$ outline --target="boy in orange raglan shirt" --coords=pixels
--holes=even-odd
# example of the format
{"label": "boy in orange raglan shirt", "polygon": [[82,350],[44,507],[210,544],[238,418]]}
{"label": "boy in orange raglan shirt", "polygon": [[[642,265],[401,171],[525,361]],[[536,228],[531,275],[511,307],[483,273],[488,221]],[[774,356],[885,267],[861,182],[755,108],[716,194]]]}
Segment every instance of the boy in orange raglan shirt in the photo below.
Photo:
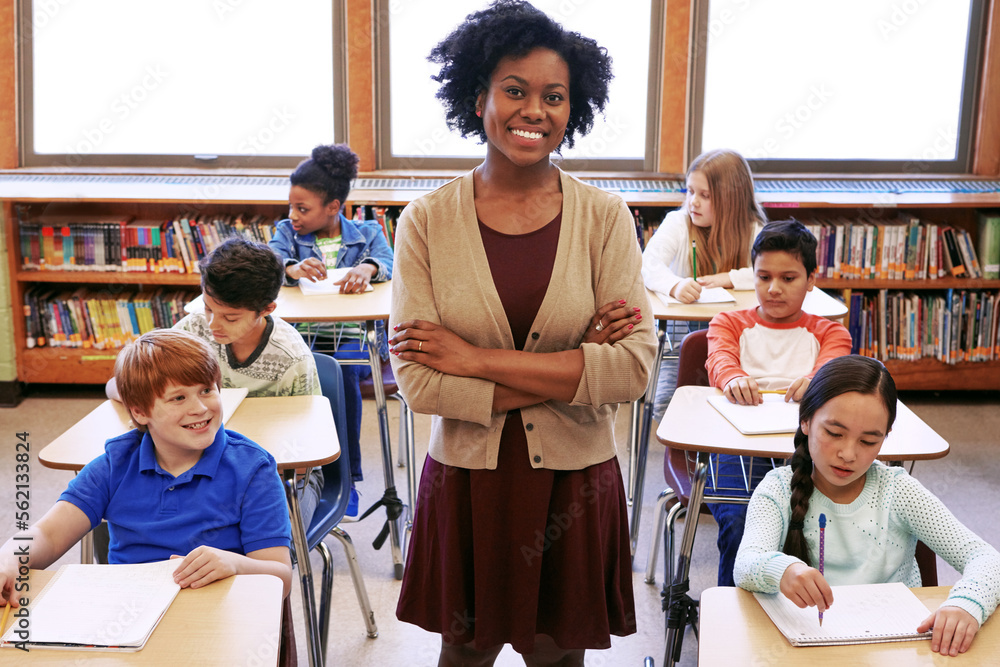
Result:
{"label": "boy in orange raglan shirt", "polygon": [[[749,309],[717,314],[709,324],[707,368],[711,384],[719,388],[732,403],[755,405],[762,402],[760,390],[783,390],[787,401],[800,401],[815,372],[830,359],[851,353],[852,340],[844,325],[802,311],[802,305],[807,293],[814,288],[817,239],[796,219],[768,223],[756,238],[751,251],[755,288],[760,305]],[[747,506],[740,504],[709,504],[719,526],[718,546],[720,553],[718,585],[733,586],[733,566],[743,533]],[[738,470],[724,470],[741,465],[738,456],[719,456],[720,473],[743,474]],[[762,466],[755,466],[750,492],[765,472]]]}

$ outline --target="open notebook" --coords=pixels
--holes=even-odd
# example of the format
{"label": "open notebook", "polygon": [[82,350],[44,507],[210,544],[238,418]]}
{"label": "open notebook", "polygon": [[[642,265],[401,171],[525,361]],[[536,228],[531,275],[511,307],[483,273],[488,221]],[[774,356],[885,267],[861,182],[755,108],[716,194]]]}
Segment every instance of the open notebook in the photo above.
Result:
{"label": "open notebook", "polygon": [[16,621],[0,639],[0,647],[23,647],[29,650],[39,648],[72,650],[137,651],[143,648],[153,631],[179,591],[179,585],[173,582],[173,572],[182,561],[178,559],[151,563],[130,565],[71,564],[61,566],[45,587],[29,600],[27,634]]}
{"label": "open notebook", "polygon": [[798,426],[799,402],[785,402],[785,394],[762,394],[763,404],[748,406],[731,403],[724,395],[714,395],[707,398],[708,402],[742,433],[748,435],[783,433],[794,433]]}
{"label": "open notebook", "polygon": [[[349,268],[332,269],[328,271],[327,278],[314,282],[307,279],[300,279],[298,285],[303,295],[341,295],[340,286],[332,283],[343,278],[351,268]],[[373,291],[374,287],[370,284],[366,287],[365,292]]]}
{"label": "open notebook", "polygon": [[901,582],[882,584],[833,586],[834,603],[824,614],[823,626],[819,625],[817,607],[801,609],[780,593],[774,594],[753,593],[756,599],[778,629],[793,646],[810,646],[841,645],[921,640],[931,638],[931,632],[918,633],[917,628],[931,613],[919,599]]}

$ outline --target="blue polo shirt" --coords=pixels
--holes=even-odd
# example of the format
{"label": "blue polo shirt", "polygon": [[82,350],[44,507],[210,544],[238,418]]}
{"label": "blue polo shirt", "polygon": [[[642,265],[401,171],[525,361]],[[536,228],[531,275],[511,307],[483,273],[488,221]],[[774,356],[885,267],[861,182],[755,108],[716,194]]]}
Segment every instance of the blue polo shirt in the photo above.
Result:
{"label": "blue polo shirt", "polygon": [[104,454],[90,462],[71,482],[59,499],[73,504],[87,514],[93,528],[103,519],[108,520],[110,537],[109,563],[141,563],[167,559],[174,554],[184,556],[197,546],[206,545],[242,554],[270,547],[290,545],[290,523],[283,487],[272,456],[256,444],[238,433],[220,428],[213,443],[191,469],[176,478],[157,464],[152,437],[135,430],[107,441]]}

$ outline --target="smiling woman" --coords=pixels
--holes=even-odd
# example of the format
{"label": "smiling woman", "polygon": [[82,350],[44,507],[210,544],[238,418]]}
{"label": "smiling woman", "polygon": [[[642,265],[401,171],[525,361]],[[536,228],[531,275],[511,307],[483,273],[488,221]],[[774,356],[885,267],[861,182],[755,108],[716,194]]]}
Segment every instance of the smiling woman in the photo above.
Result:
{"label": "smiling woman", "polygon": [[531,664],[583,665],[584,650],[609,648],[612,636],[635,633],[626,508],[613,434],[616,407],[642,395],[656,348],[651,323],[641,317],[646,303],[631,215],[622,200],[563,173],[550,161],[551,154],[589,131],[607,101],[612,59],[595,41],[569,31],[527,3],[504,0],[472,15],[431,52],[449,125],[464,136],[478,137],[486,143],[486,158],[477,168],[406,207],[398,225],[391,314],[393,371],[411,409],[435,415],[397,614],[401,619],[442,635],[441,665],[491,664],[507,642]]}

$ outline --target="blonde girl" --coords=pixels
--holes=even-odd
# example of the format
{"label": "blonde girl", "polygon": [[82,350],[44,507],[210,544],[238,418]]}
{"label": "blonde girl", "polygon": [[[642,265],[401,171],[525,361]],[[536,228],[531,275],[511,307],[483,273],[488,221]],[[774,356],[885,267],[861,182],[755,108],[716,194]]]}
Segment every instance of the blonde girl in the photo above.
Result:
{"label": "blonde girl", "polygon": [[[683,207],[668,214],[650,241],[643,254],[642,276],[647,287],[660,295],[666,295],[684,303],[690,303],[698,299],[703,287],[720,287],[740,289],[753,289],[752,271],[750,267],[750,247],[760,227],[766,220],[765,214],[755,199],[752,175],[746,160],[733,150],[719,149],[702,153],[691,163],[686,176],[687,195]],[[697,245],[697,275],[695,279],[692,258],[692,240]]]}

